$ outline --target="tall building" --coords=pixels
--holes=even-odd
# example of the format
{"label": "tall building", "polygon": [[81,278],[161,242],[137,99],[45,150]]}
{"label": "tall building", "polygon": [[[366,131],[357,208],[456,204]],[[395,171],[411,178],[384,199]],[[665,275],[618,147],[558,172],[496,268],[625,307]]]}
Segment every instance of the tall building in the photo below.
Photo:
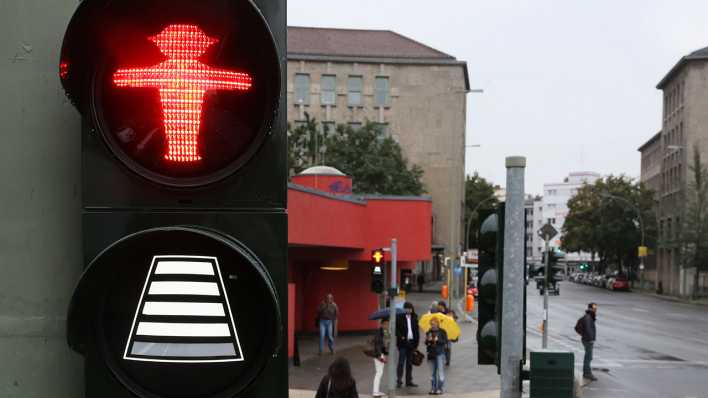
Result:
{"label": "tall building", "polygon": [[[659,200],[662,184],[662,172],[663,154],[661,136],[661,130],[637,149],[641,154],[640,182],[647,188],[653,191],[655,201]],[[644,267],[642,279],[646,285],[655,287],[657,280],[657,253],[653,249],[644,260]],[[655,206],[654,210],[658,218],[658,206]]]}
{"label": "tall building", "polygon": [[[288,27],[288,69],[287,73],[288,121],[295,125],[304,121],[306,113],[315,118],[327,132],[336,124],[347,124],[355,129],[367,121],[378,123],[383,131],[398,142],[409,162],[419,165],[424,171],[423,182],[433,201],[433,249],[444,250],[446,257],[457,253],[460,248],[464,199],[464,177],[466,98],[469,88],[466,62],[391,31]],[[443,256],[432,256],[437,260]]]}
{"label": "tall building", "polygon": [[[663,106],[662,129],[655,141],[650,140],[640,148],[642,155],[642,180],[648,181],[653,180],[653,186],[657,187],[657,215],[659,227],[659,247],[657,253],[656,283],[666,294],[685,295],[692,291],[692,287],[694,270],[682,267],[677,240],[679,236],[685,209],[686,192],[690,160],[694,147],[698,149],[704,159],[708,159],[708,82],[708,46],[681,58],[658,83],[657,88],[663,92]],[[703,275],[698,282],[705,288],[708,284],[708,275]],[[651,162],[658,161],[659,165],[652,163],[645,171],[644,164],[651,158]],[[660,177],[656,179],[657,167]]]}
{"label": "tall building", "polygon": [[[559,249],[562,242],[562,228],[569,211],[567,204],[568,202],[584,184],[592,184],[596,181],[601,178],[600,174],[593,172],[572,172],[562,182],[556,183],[548,183],[544,184],[543,197],[534,201],[534,231],[538,231],[543,225],[549,223],[558,231],[558,235],[553,238],[549,244],[553,248]],[[534,261],[541,262],[544,247],[544,241],[537,233],[533,233],[533,257]],[[567,253],[565,259],[566,263],[575,263],[592,261],[592,253],[578,252],[580,253]]]}

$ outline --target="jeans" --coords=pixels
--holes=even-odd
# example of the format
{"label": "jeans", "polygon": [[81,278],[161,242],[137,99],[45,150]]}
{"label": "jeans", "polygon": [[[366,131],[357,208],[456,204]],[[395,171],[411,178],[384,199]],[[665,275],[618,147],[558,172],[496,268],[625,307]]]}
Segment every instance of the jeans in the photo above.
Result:
{"label": "jeans", "polygon": [[324,345],[324,339],[327,335],[327,343],[330,351],[334,350],[333,324],[333,321],[328,319],[321,319],[319,323],[320,334],[319,345],[319,352],[322,353]]}
{"label": "jeans", "polygon": [[412,377],[412,363],[411,361],[413,352],[415,351],[415,347],[412,346],[412,344],[405,343],[398,347],[399,353],[398,361],[397,366],[397,382],[401,383],[404,367],[405,366],[406,379],[406,383],[409,384],[413,382]]}
{"label": "jeans", "polygon": [[373,359],[375,367],[375,374],[373,382],[373,395],[381,395],[380,386],[381,379],[383,375],[384,369],[384,363],[379,360],[380,359]]}
{"label": "jeans", "polygon": [[442,391],[443,389],[445,377],[444,371],[445,365],[445,354],[439,354],[433,359],[427,360],[430,366],[431,372],[431,391]]}
{"label": "jeans", "polygon": [[584,340],[583,344],[585,351],[584,359],[583,364],[583,375],[588,376],[592,375],[591,362],[593,358],[593,348],[594,342],[590,341],[591,342],[585,342]]}

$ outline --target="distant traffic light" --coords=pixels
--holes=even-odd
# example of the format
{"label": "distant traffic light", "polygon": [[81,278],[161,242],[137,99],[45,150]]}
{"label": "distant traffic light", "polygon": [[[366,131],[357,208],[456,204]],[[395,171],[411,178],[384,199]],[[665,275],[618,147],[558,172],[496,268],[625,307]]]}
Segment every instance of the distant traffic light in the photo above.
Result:
{"label": "distant traffic light", "polygon": [[384,254],[383,249],[376,249],[371,251],[372,266],[371,271],[371,291],[379,294],[383,292],[385,288],[384,277],[385,268],[384,258]]}
{"label": "distant traffic light", "polygon": [[498,209],[481,213],[482,222],[479,231],[479,282],[478,329],[477,333],[478,349],[478,364],[483,365],[496,364],[499,370],[499,361],[501,337],[501,319],[503,296],[502,286],[500,282],[503,278],[503,259],[504,243],[503,239],[504,209],[502,205]]}

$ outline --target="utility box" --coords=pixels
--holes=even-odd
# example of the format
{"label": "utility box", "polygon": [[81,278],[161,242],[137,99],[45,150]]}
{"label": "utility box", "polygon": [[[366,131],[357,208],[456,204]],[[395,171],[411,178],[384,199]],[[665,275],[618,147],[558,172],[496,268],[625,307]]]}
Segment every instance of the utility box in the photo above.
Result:
{"label": "utility box", "polygon": [[532,351],[530,357],[531,362],[530,367],[530,398],[574,398],[574,352],[543,350],[541,351]]}

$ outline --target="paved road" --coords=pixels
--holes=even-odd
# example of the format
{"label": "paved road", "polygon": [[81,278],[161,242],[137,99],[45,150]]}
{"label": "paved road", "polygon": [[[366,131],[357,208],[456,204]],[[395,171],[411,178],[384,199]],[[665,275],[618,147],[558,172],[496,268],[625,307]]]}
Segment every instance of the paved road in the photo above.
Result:
{"label": "paved road", "polygon": [[[626,397],[669,398],[708,398],[708,307],[675,302],[636,293],[617,292],[566,282],[562,282],[559,296],[551,296],[549,307],[549,348],[571,350],[575,352],[576,372],[582,372],[582,346],[573,328],[577,320],[583,313],[588,302],[598,302],[597,337],[593,367],[599,380],[584,387],[585,398]],[[531,283],[528,290],[528,323],[527,340],[529,350],[541,348],[541,335],[538,327],[542,320],[543,300]]]}

